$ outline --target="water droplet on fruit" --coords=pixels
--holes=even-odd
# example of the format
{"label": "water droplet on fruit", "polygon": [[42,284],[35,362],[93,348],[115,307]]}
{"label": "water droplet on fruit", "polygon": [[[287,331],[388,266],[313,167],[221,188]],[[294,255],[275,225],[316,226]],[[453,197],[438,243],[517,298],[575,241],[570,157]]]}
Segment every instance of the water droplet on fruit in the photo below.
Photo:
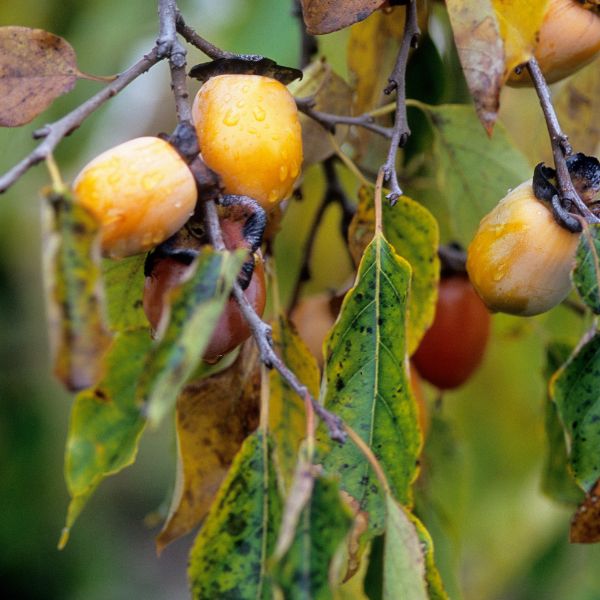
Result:
{"label": "water droplet on fruit", "polygon": [[279,178],[281,182],[283,182],[287,179],[288,173],[288,167],[285,165],[281,165],[279,171]]}
{"label": "water droplet on fruit", "polygon": [[279,193],[277,189],[273,189],[269,194],[268,198],[268,202],[271,203],[276,203],[279,198]]}
{"label": "water droplet on fruit", "polygon": [[290,175],[293,179],[294,178],[298,175],[299,169],[299,168],[298,164],[294,161],[293,160],[291,164]]}
{"label": "water droplet on fruit", "polygon": [[239,121],[239,115],[231,110],[228,110],[223,120],[223,123],[227,126],[236,126]]}
{"label": "water droplet on fruit", "polygon": [[259,121],[264,121],[266,114],[265,110],[259,105],[258,105],[253,108],[253,114],[256,120]]}

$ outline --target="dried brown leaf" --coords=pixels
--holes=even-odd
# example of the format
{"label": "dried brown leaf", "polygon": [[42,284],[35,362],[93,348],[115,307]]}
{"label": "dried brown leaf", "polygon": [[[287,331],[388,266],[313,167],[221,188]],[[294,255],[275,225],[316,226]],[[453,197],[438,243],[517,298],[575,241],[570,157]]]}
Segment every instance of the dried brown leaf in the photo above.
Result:
{"label": "dried brown leaf", "polygon": [[15,26],[0,27],[0,126],[15,127],[29,122],[46,109],[57,97],[70,91],[80,75],[76,65],[76,55],[70,44],[60,37],[40,29],[33,29]]}
{"label": "dried brown leaf", "polygon": [[176,416],[179,461],[177,479],[169,516],[156,541],[157,549],[160,553],[166,545],[184,535],[197,525],[207,513],[214,498],[234,458],[246,437],[257,425],[260,393],[260,372],[257,352],[253,344],[245,344],[235,364],[218,374],[186,386],[177,401]]}
{"label": "dried brown leaf", "polygon": [[499,95],[504,79],[505,59],[504,46],[497,17],[491,0],[447,0],[446,4],[458,52],[469,89],[474,101],[477,113],[488,134],[491,134],[496,120],[499,107]]}
{"label": "dried brown leaf", "polygon": [[600,542],[600,479],[588,494],[582,504],[580,505],[571,522],[570,535],[570,541],[573,543],[596,543]]}
{"label": "dried brown leaf", "polygon": [[336,0],[302,0],[303,17],[308,33],[315,35],[326,34],[342,29],[365,19],[383,4],[385,0],[347,0],[343,2]]}

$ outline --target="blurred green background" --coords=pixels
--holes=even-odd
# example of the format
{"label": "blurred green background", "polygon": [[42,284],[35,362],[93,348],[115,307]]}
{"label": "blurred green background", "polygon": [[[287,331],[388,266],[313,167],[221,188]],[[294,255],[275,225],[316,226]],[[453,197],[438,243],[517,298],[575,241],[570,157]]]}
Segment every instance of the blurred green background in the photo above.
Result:
{"label": "blurred green background", "polygon": [[[0,573],[4,597],[20,599],[174,599],[187,597],[186,566],[190,537],[175,543],[157,559],[148,516],[166,502],[174,479],[175,453],[173,430],[168,426],[144,436],[136,465],[102,484],[77,522],[65,551],[56,551],[68,500],[61,470],[71,400],[50,375],[40,267],[39,191],[48,181],[44,165],[31,169],[0,201],[0,364]],[[493,338],[482,368],[463,390],[445,396],[441,409],[435,409],[430,439],[441,462],[436,466],[424,465],[423,477],[429,484],[423,494],[437,510],[422,513],[435,538],[440,564],[451,596],[471,600],[594,600],[600,598],[600,547],[570,546],[567,541],[570,512],[541,495],[540,483],[545,453],[544,421],[545,385],[543,377],[545,343],[557,337],[576,343],[584,325],[563,307],[545,316],[526,320],[494,316]],[[156,8],[149,0],[87,0],[26,0],[0,4],[0,23],[43,28],[65,37],[76,49],[80,70],[100,75],[119,72],[151,48],[157,33]],[[83,126],[60,145],[55,157],[67,181],[93,156],[113,145],[139,135],[171,130],[175,122],[166,64],[161,64],[88,119]],[[299,33],[291,14],[291,0],[219,0],[186,0],[179,4],[189,23],[216,44],[235,51],[264,54],[290,66],[298,63]],[[0,172],[4,172],[32,149],[31,131],[63,115],[99,89],[100,84],[81,80],[73,92],[62,98],[33,123],[16,130],[0,130]],[[313,292],[339,287],[350,273],[347,256],[329,232],[337,232],[335,208],[328,213],[315,250],[316,278],[306,289]],[[277,248],[285,253],[279,264],[297,260],[299,243],[323,186],[316,168],[306,175],[305,201],[291,206],[283,225],[289,236]],[[538,117],[531,91],[506,92],[504,119],[518,133],[522,123]],[[321,50],[345,76],[345,32],[322,39]],[[204,60],[200,54],[190,51],[190,64]],[[357,186],[352,177],[345,177],[350,191]],[[450,96],[462,97],[460,82]],[[432,407],[437,393],[427,390]],[[291,280],[282,280],[283,287],[289,291]]]}

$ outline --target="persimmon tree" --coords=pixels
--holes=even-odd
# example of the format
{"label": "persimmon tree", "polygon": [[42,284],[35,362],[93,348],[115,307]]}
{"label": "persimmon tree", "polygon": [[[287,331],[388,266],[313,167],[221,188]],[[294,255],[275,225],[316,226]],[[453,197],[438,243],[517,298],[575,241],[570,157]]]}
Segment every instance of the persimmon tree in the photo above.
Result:
{"label": "persimmon tree", "polygon": [[[189,558],[189,583],[193,598],[447,598],[428,527],[434,523],[436,544],[445,535],[436,506],[436,473],[447,433],[440,401],[423,400],[419,379],[410,362],[434,320],[441,273],[455,276],[481,324],[465,322],[461,337],[460,314],[438,318],[445,353],[420,350],[415,369],[443,388],[460,386],[480,362],[488,334],[488,316],[464,275],[466,266],[484,303],[494,310],[530,315],[562,302],[575,313],[583,335],[576,346],[552,339],[548,345],[548,395],[545,422],[550,450],[543,488],[550,496],[572,506],[571,542],[600,542],[599,390],[600,238],[600,164],[592,155],[600,142],[598,130],[580,125],[598,106],[598,68],[591,62],[600,48],[600,4],[595,0],[536,0],[531,2],[375,0],[293,2],[289,12],[301,31],[301,64],[286,67],[265,56],[231,53],[208,42],[171,0],[158,0],[158,40],[129,70],[109,78],[80,73],[69,42],[44,30],[13,26],[0,28],[0,125],[24,126],[84,77],[104,86],[72,112],[32,133],[37,142],[31,152],[0,178],[0,193],[9,189],[36,164],[46,162],[50,183],[43,193],[43,257],[54,373],[74,395],[64,469],[71,501],[58,547],[64,547],[84,506],[103,480],[134,463],[141,435],[167,417],[176,420],[178,481],[157,543],[157,551],[199,527]],[[84,168],[72,184],[65,182],[52,152],[93,113],[161,62],[168,64],[177,126],[170,134],[154,132],[106,151]],[[503,85],[529,85],[546,123],[545,152],[534,169],[497,120]],[[345,287],[310,302],[303,290],[319,266],[311,259],[326,210],[334,204],[354,275]],[[303,240],[284,222],[310,190],[301,174],[318,168],[325,183]],[[348,79],[336,72],[318,47],[323,36],[348,28]],[[473,104],[443,103],[433,73],[451,80],[461,69]],[[585,34],[556,47],[567,56],[548,55],[548,38],[570,34],[548,25],[555,17],[584,23]],[[547,83],[578,71],[554,102]],[[442,60],[440,48],[455,41],[461,65]],[[209,61],[188,66],[187,47],[203,52]],[[506,201],[517,193],[530,203],[527,212]],[[188,89],[195,80],[201,83],[193,108]],[[292,244],[300,248],[295,262],[281,249]],[[293,283],[285,294],[280,283],[291,271]]]}

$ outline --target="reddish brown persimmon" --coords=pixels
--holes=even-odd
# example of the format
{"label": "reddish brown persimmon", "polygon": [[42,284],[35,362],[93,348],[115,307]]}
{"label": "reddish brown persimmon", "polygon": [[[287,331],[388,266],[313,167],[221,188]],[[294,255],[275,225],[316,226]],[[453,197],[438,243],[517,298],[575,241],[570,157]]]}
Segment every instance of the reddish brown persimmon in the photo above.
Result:
{"label": "reddish brown persimmon", "polygon": [[441,279],[434,322],[425,335],[412,359],[421,377],[441,389],[453,389],[465,383],[479,365],[482,359],[489,335],[490,323],[490,314],[465,275],[456,275]]}
{"label": "reddish brown persimmon", "polygon": [[[167,317],[171,290],[182,283],[190,273],[190,263],[173,257],[162,257],[154,260],[151,272],[145,279],[143,299],[143,309],[154,332],[159,331],[164,325],[161,321]],[[218,321],[204,355],[204,359],[211,362],[228,353],[248,338],[251,333],[236,301],[230,296]],[[266,288],[263,264],[259,254],[257,253],[254,271],[249,284],[243,293],[259,316],[263,314],[266,301]],[[243,223],[223,218],[221,224],[225,244],[228,249],[244,248]]]}

